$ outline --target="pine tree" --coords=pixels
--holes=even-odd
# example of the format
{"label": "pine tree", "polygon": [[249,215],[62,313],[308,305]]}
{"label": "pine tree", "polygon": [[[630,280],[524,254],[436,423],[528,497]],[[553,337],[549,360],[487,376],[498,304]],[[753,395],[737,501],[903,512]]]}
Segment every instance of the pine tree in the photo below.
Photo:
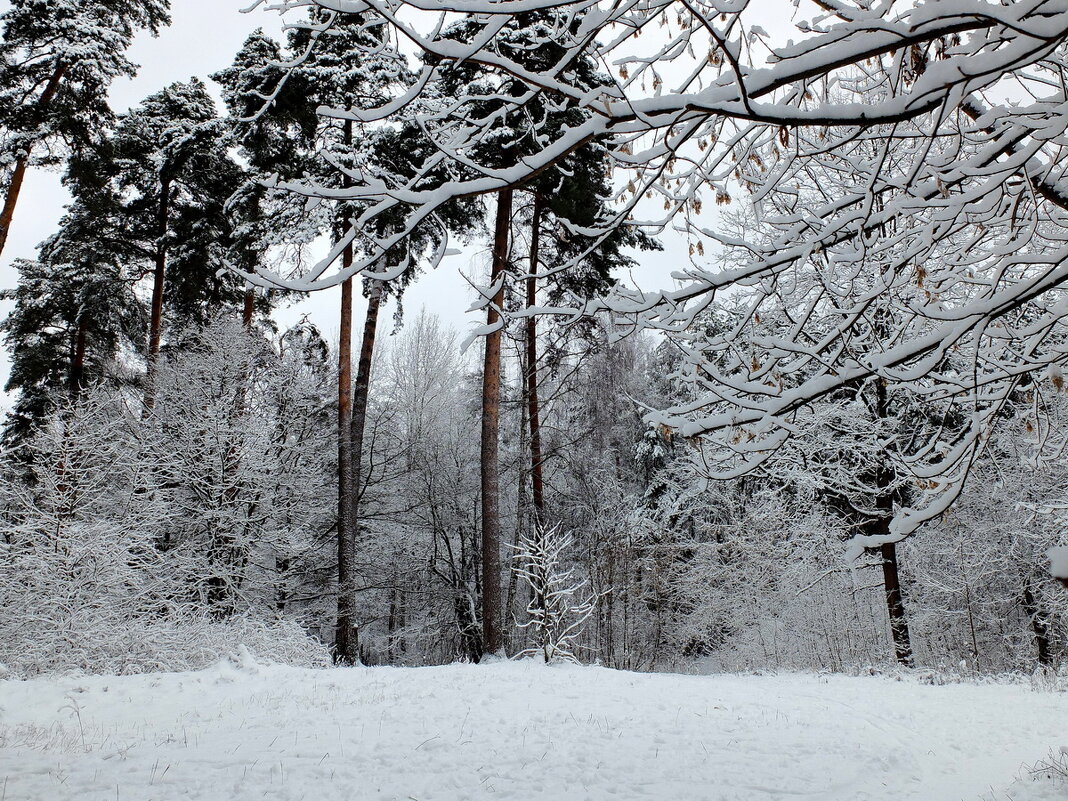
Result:
{"label": "pine tree", "polygon": [[123,220],[126,242],[150,271],[153,278],[146,353],[148,373],[145,397],[146,411],[154,404],[152,385],[161,347],[165,307],[170,310],[176,323],[203,322],[218,306],[236,303],[242,292],[232,274],[223,271],[229,263],[232,225],[226,214],[226,202],[241,183],[241,170],[229,154],[230,143],[226,123],[217,117],[215,107],[203,84],[195,78],[188,82],[172,84],[123,115],[108,147],[112,177],[109,187]]}
{"label": "pine tree", "polygon": [[2,326],[4,338],[12,356],[12,369],[5,389],[19,394],[4,426],[4,444],[9,447],[21,444],[63,398],[64,393],[75,399],[87,384],[103,379],[119,348],[131,342],[143,325],[143,309],[133,290],[133,280],[125,273],[123,249],[115,247],[116,238],[110,229],[108,216],[98,207],[76,199],[61,222],[60,230],[42,245],[38,260],[17,260],[15,266],[20,275],[16,288],[3,294],[16,304]]}
{"label": "pine tree", "polygon": [[[237,138],[254,174],[234,199],[246,208],[238,234],[268,246],[309,242],[319,235],[328,234],[335,243],[350,233],[351,222],[360,211],[359,204],[306,203],[303,197],[269,188],[278,180],[339,188],[350,184],[345,169],[366,169],[398,185],[413,177],[430,149],[424,133],[413,123],[374,128],[361,126],[354,121],[318,115],[319,108],[366,110],[386,103],[394,86],[411,79],[402,57],[377,38],[377,28],[368,16],[337,19],[319,13],[312,15],[311,26],[294,30],[285,48],[258,31],[247,39],[232,66],[212,76],[221,83]],[[389,271],[405,263],[409,268],[391,283],[370,278],[362,283],[368,304],[353,383],[352,322],[352,278],[342,284],[337,393],[339,609],[335,651],[337,660],[351,663],[358,657],[355,630],[355,549],[359,525],[358,500],[363,490],[363,449],[371,371],[381,306],[390,295],[399,297],[424,252],[441,241],[441,226],[464,232],[473,226],[475,201],[450,203],[437,218],[418,228],[402,245],[380,255],[380,269]],[[358,251],[364,256],[374,252],[374,239],[390,234],[392,216],[386,215],[341,252],[343,266],[351,266]],[[288,69],[281,66],[283,60],[298,65]]]}
{"label": "pine tree", "polygon": [[[632,263],[622,250],[627,247],[654,247],[652,240],[625,226],[601,240],[570,233],[575,228],[604,222],[609,216],[608,142],[589,142],[522,188],[533,195],[531,250],[524,302],[528,309],[525,336],[527,411],[531,448],[531,475],[536,525],[543,525],[544,502],[537,388],[537,325],[533,310],[537,300],[537,274],[542,264],[558,264],[554,257],[583,257],[580,269],[557,278],[558,287],[588,297],[613,285],[612,272]],[[514,257],[514,190],[506,189],[498,192],[489,286],[495,295],[486,298],[487,317],[484,348],[481,468],[482,488],[483,627],[486,651],[494,653],[503,649],[500,580],[501,526],[499,516],[499,447],[502,321],[498,310],[504,309],[507,281]],[[565,126],[579,123],[589,113],[567,99],[544,92],[525,103],[521,111],[502,115],[510,99],[522,96],[529,89],[519,78],[490,74],[473,61],[445,68],[440,91],[446,96],[475,98],[467,103],[468,124],[488,128],[475,150],[480,163],[508,168],[556,137]],[[577,29],[582,20],[551,12],[533,12],[519,16],[497,39],[501,52],[534,73],[558,64],[564,49],[557,43],[561,26]],[[584,88],[610,84],[591,59],[582,58],[569,65],[568,81]],[[464,41],[479,29],[479,23],[469,17],[448,28],[446,37]]]}
{"label": "pine tree", "polygon": [[[316,115],[319,108],[358,109],[379,105],[387,100],[389,88],[403,68],[402,61],[387,51],[381,58],[360,60],[357,55],[375,42],[362,17],[354,16],[338,21],[325,13],[314,12],[307,27],[296,27],[287,45],[291,55],[304,54],[297,68],[287,71],[280,68],[281,46],[258,31],[246,41],[231,67],[214,76],[225,88],[225,99],[232,116],[237,119],[236,132],[249,161],[261,178],[311,178],[333,187],[350,182],[336,167],[352,167],[363,149],[354,145],[355,122]],[[335,655],[339,662],[351,664],[359,658],[355,632],[355,513],[359,453],[353,449],[353,404],[351,342],[353,281],[349,278],[341,287],[341,327],[338,352],[337,421],[338,469],[338,612]],[[283,209],[291,230],[300,228],[307,239],[320,232],[328,232],[336,243],[348,233],[356,209],[351,203],[319,208],[309,216],[304,208],[276,196],[274,204]],[[368,370],[381,292],[373,292],[365,334]],[[263,191],[249,186],[244,191],[248,208],[260,208],[265,200]],[[345,267],[353,263],[354,245],[346,245],[342,258]]]}
{"label": "pine tree", "polygon": [[0,163],[9,172],[3,208],[0,212],[0,253],[4,248],[27,168],[34,162],[44,164],[57,163],[65,150],[79,150],[96,142],[113,117],[107,102],[107,92],[114,78],[135,75],[136,67],[124,55],[137,31],[146,29],[155,34],[169,22],[169,0],[12,0],[9,10],[0,18],[4,30],[0,42],[0,128],[3,132]]}
{"label": "pine tree", "polygon": [[[257,272],[270,248],[303,246],[312,240],[322,224],[292,197],[268,186],[271,180],[292,180],[300,177],[310,168],[318,119],[308,84],[301,73],[284,70],[281,44],[258,29],[246,39],[231,65],[210,77],[220,85],[233,135],[248,166],[244,182],[230,199],[228,208],[235,221],[232,259],[236,267],[249,275]],[[250,286],[246,290],[244,316],[249,325],[256,303],[256,291]]]}

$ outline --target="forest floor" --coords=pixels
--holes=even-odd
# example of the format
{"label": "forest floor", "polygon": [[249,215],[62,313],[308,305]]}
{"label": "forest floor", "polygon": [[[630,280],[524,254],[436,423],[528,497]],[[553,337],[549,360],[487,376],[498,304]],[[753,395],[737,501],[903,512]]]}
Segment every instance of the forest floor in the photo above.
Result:
{"label": "forest floor", "polygon": [[5,801],[161,801],[173,799],[352,801],[383,799],[450,801],[462,799],[732,801],[809,798],[825,801],[980,801],[1068,799],[1068,779],[1033,778],[1028,767],[1068,745],[1068,693],[1035,692],[1025,685],[926,685],[913,680],[801,675],[753,676],[638,674],[591,667],[547,667],[532,662],[417,668],[367,668],[312,670],[260,665],[244,658],[192,673],[0,681],[0,797]]}

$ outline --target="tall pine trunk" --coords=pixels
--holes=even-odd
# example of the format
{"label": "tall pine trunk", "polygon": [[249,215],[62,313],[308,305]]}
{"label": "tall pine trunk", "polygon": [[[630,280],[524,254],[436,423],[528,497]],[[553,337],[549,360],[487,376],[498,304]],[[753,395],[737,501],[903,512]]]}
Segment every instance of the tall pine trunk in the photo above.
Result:
{"label": "tall pine trunk", "polygon": [[[487,325],[492,328],[485,338],[480,446],[481,488],[482,624],[484,653],[497,654],[503,650],[501,579],[501,529],[499,513],[499,439],[501,372],[501,329],[491,330],[501,322],[498,310],[503,304],[504,290],[503,283],[487,307]],[[494,284],[507,268],[513,190],[505,189],[498,193],[490,285]]]}
{"label": "tall pine trunk", "polygon": [[76,330],[73,338],[72,347],[71,365],[69,377],[69,393],[72,401],[76,401],[80,395],[84,385],[85,362],[86,356],[88,332],[88,322],[84,314],[79,316]]}
{"label": "tall pine trunk", "polygon": [[[341,664],[355,664],[358,659],[358,645],[355,630],[355,539],[353,527],[353,481],[351,348],[352,312],[352,279],[348,278],[341,286],[341,314],[338,356],[338,516],[337,525],[338,547],[338,609],[335,660]],[[351,244],[344,252],[344,267],[350,266],[352,261]]]}
{"label": "tall pine trunk", "polygon": [[354,538],[358,527],[358,509],[363,479],[362,472],[362,460],[372,366],[375,348],[379,313],[384,293],[384,288],[381,282],[376,281],[369,295],[353,397],[351,424],[352,484],[352,499],[351,503],[353,532]]}
{"label": "tall pine trunk", "polygon": [[[352,430],[352,379],[351,370],[352,290],[353,278],[348,278],[341,287],[340,330],[338,356],[338,409],[337,432],[338,460],[338,504],[337,527],[338,566],[337,617],[334,658],[340,664],[355,664],[358,660],[358,637],[355,629],[356,589],[356,572]],[[342,269],[348,269],[353,264],[353,248],[350,243],[343,251]],[[353,128],[352,121],[345,121],[344,144],[351,147]],[[352,217],[346,212],[343,216],[341,235],[346,235]]]}
{"label": "tall pine trunk", "polygon": [[166,236],[169,228],[171,191],[168,179],[161,182],[159,203],[157,214],[157,235],[149,328],[147,359],[147,372],[144,402],[144,411],[146,415],[153,410],[155,402],[155,386],[161,342],[163,319],[163,308],[167,261]]}
{"label": "tall pine trunk", "polygon": [[[27,170],[32,144],[28,144],[24,152],[16,159],[2,209],[0,213],[0,255],[3,252]],[[43,111],[47,109],[58,90],[67,68],[65,64],[57,64],[37,103],[38,107]]]}
{"label": "tall pine trunk", "polygon": [[529,429],[531,464],[531,484],[535,531],[539,531],[544,522],[544,491],[540,429],[540,412],[538,390],[538,372],[537,319],[530,311],[537,305],[537,279],[542,209],[541,197],[535,193],[532,226],[529,276],[526,281],[526,305],[527,311],[525,339],[527,376],[527,414]]}
{"label": "tall pine trunk", "polygon": [[[356,543],[359,531],[359,499],[363,482],[362,471],[363,444],[366,425],[370,381],[376,337],[378,317],[383,294],[382,283],[376,282],[369,296],[355,384],[352,395],[352,403],[349,424],[349,476],[347,484],[343,489],[348,493],[347,504],[348,524],[346,548],[348,552],[348,563],[349,591],[353,614],[355,609],[355,563]],[[351,663],[358,659],[358,643],[354,641],[347,644],[350,651],[345,654],[345,661]]]}
{"label": "tall pine trunk", "polygon": [[[537,319],[531,312],[537,305],[537,274],[539,267],[539,254],[542,208],[541,198],[536,192],[534,196],[529,273],[526,283],[526,307],[528,314],[526,319],[525,344],[526,355],[527,421],[529,426],[531,491],[533,512],[532,536],[539,543],[544,532],[544,492],[540,430],[540,412],[538,392],[538,374]],[[532,599],[534,608],[545,610],[548,603],[540,584]]]}

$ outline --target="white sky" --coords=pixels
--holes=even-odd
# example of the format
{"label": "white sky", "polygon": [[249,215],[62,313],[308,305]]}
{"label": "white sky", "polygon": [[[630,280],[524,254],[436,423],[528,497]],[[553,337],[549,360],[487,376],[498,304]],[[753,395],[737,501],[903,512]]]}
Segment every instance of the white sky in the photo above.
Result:
{"label": "white sky", "polygon": [[[282,25],[278,14],[263,12],[242,13],[243,0],[173,0],[173,23],[156,38],[142,34],[130,49],[129,57],[141,67],[136,79],[116,81],[111,93],[113,109],[121,112],[172,82],[200,76],[214,93],[218,89],[206,76],[229,65],[244,39],[258,26],[278,36]],[[465,276],[477,276],[484,271],[489,258],[487,243],[476,243],[461,255],[448,258],[438,270],[422,274],[405,294],[405,315],[410,319],[424,306],[448,324],[463,331],[483,321],[483,312],[465,313],[475,297]],[[18,278],[11,264],[17,258],[35,258],[38,244],[55,231],[69,197],[62,187],[58,171],[31,170],[27,176],[0,265],[0,288],[12,288]],[[275,317],[283,328],[307,314],[330,341],[336,341],[338,330],[338,289],[320,291],[297,305],[277,310]],[[677,244],[664,254],[645,255],[640,277],[644,286],[651,286],[653,276],[664,276],[654,283],[664,282],[668,273],[685,262],[685,244]],[[0,350],[0,386],[5,383],[11,366],[6,350]],[[363,312],[362,297],[357,299],[355,324],[358,332]],[[10,312],[10,302],[0,302],[0,316]],[[9,406],[10,399],[0,394],[0,407]],[[386,307],[386,319],[390,319],[394,309]],[[0,12],[6,10],[7,2],[0,0]]]}

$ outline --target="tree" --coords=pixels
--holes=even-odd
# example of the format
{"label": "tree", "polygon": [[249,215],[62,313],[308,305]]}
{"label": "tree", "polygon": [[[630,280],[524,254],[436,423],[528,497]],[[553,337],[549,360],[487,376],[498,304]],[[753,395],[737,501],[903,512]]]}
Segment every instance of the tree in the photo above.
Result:
{"label": "tree", "polygon": [[[308,244],[322,225],[322,220],[266,186],[271,176],[298,177],[308,169],[318,120],[307,83],[298,75],[288,75],[281,65],[283,58],[281,44],[258,29],[246,39],[230,67],[214,73],[211,78],[220,84],[232,134],[248,164],[243,183],[228,201],[228,210],[235,218],[233,244],[235,266],[240,272],[254,274],[260,271],[271,249],[300,248]],[[245,316],[250,318],[256,305],[255,287],[250,284],[246,287]]]}
{"label": "tree", "polygon": [[[76,151],[96,143],[113,117],[106,98],[111,82],[118,77],[133,76],[137,69],[124,55],[137,31],[147,29],[154,35],[169,22],[169,0],[94,0],[85,3],[72,0],[13,0],[0,20],[4,30],[0,44],[0,128],[4,136],[0,161],[10,171],[0,221],[0,253],[4,248],[27,168],[32,158],[42,164],[56,163],[63,147]],[[33,151],[45,147],[46,153],[33,156]]]}
{"label": "tree", "polygon": [[[749,426],[753,454],[771,452],[788,437],[790,414],[840,387],[875,377],[907,387],[918,374],[929,378],[923,394],[981,410],[979,417],[965,415],[948,454],[928,453],[927,471],[940,476],[952,491],[918,494],[912,513],[897,516],[890,531],[857,542],[870,547],[900,540],[950,504],[990,423],[1019,380],[1021,352],[1028,372],[1060,361],[1059,335],[1064,313],[1056,300],[1065,272],[1062,235],[1065,207],[1054,147],[1041,132],[1062,120],[1063,92],[1041,76],[1061,70],[1061,45],[1068,33],[1059,14],[1038,0],[985,9],[948,8],[933,0],[898,9],[823,0],[819,18],[798,23],[800,43],[779,44],[754,23],[751,4],[716,12],[692,5],[597,10],[583,17],[581,3],[555,2],[539,7],[578,24],[549,26],[531,46],[552,40],[559,57],[533,71],[507,45],[530,8],[522,2],[476,3],[471,32],[460,41],[444,30],[390,15],[386,20],[431,58],[402,102],[416,104],[431,75],[469,63],[498,72],[518,88],[497,98],[507,108],[485,118],[474,112],[485,99],[470,91],[438,115],[423,117],[441,147],[432,167],[447,159],[465,169],[446,189],[405,192],[406,229],[454,198],[518,188],[595,138],[611,134],[623,141],[611,152],[627,186],[618,213],[589,233],[598,236],[641,220],[658,229],[673,223],[695,237],[695,259],[680,288],[650,294],[620,287],[604,302],[584,306],[606,310],[639,326],[683,332],[723,289],[740,285],[771,286],[804,271],[838,273],[837,292],[875,255],[886,271],[857,295],[841,294],[842,318],[814,346],[805,316],[767,367],[812,368],[803,382],[780,392],[748,387],[732,398],[744,413],[720,412],[716,394],[660,417],[686,435],[728,440],[739,427]],[[537,151],[503,165],[484,147],[499,137],[498,119],[555,97],[592,110],[587,117],[539,140]],[[722,204],[748,194],[772,236],[728,240],[702,212],[702,190]],[[878,352],[856,355],[848,345],[874,295],[903,311]],[[372,174],[360,173],[347,196],[374,202],[365,219],[403,206]],[[568,67],[582,57],[619,65],[619,80],[591,92]],[[815,171],[848,165],[855,182],[850,192],[834,197],[809,182]],[[715,270],[701,257],[704,241],[717,241],[742,256],[730,270]],[[320,269],[304,288],[330,285],[369,265],[358,260],[333,276]],[[971,379],[935,367],[954,348]],[[1003,89],[1014,81],[1027,88],[1029,102],[1015,105]],[[664,201],[664,213],[649,220],[647,195]],[[636,41],[642,30],[662,25],[664,35]],[[419,3],[418,8],[445,10],[447,4]],[[745,336],[752,320],[731,335]]]}
{"label": "tree", "polygon": [[[287,71],[279,65],[280,47],[258,33],[248,40],[231,69],[216,76],[227,88],[227,102],[232,114],[245,114],[237,123],[237,131],[263,182],[298,176],[343,188],[350,182],[346,174],[359,162],[401,181],[414,171],[409,165],[425,149],[424,136],[415,124],[379,131],[358,124],[352,117],[387,100],[392,87],[408,77],[404,59],[379,36],[373,17],[342,18],[320,12],[293,31],[287,49],[297,67]],[[352,379],[352,280],[341,284],[341,327],[338,356],[338,529],[339,573],[337,654],[340,661],[354,663],[357,659],[355,608],[358,511],[370,376],[380,308],[388,293],[381,281],[371,279],[364,288],[368,301],[355,383]],[[328,213],[289,217],[298,233],[328,229],[343,261],[350,264],[358,247],[363,247],[351,222],[360,204],[339,204]],[[434,224],[422,226],[402,245],[380,254],[376,267],[389,273],[402,264],[415,264],[441,237]],[[460,231],[471,227],[470,216],[463,214],[459,203],[441,216]],[[345,110],[340,118],[316,115],[324,105]],[[392,290],[399,296],[406,281],[397,281]],[[378,221],[376,230],[389,225],[388,216]]]}
{"label": "tree", "polygon": [[176,83],[142,101],[140,105],[123,115],[100,161],[112,176],[106,188],[122,220],[124,245],[131,257],[145,264],[152,281],[146,356],[148,371],[145,394],[145,410],[150,411],[154,405],[154,385],[163,335],[165,306],[171,308],[176,323],[207,319],[221,304],[236,303],[242,294],[230,272],[228,241],[233,233],[225,211],[226,202],[241,183],[240,169],[230,156],[226,124],[217,117],[214,104],[201,81],[194,79],[186,83]]}
{"label": "tree", "polygon": [[[619,251],[626,245],[652,245],[649,240],[630,230],[621,230],[601,242],[582,235],[582,229],[611,214],[605,207],[609,193],[605,171],[605,145],[594,141],[522,187],[533,195],[526,301],[525,381],[531,449],[531,476],[535,513],[540,518],[544,512],[537,387],[537,333],[534,319],[544,219],[547,215],[546,234],[561,232],[558,239],[571,242],[547,249],[555,255],[570,250],[582,257],[582,265],[564,277],[556,276],[558,283],[589,294],[611,284],[610,271],[631,263]],[[501,343],[505,325],[503,315],[517,252],[515,193],[510,186],[497,193],[490,274],[480,305],[486,308],[487,320],[482,332],[484,343],[481,468],[482,482],[483,625],[488,653],[497,653],[503,646],[501,627],[504,614],[500,584],[501,555],[500,490]],[[534,97],[520,109],[512,108],[507,99],[524,96],[524,81],[487,70],[477,62],[451,64],[430,52],[426,63],[441,66],[439,91],[447,96],[470,97],[469,122],[484,129],[487,136],[473,146],[479,160],[503,167],[521,160],[539,149],[540,138],[551,136],[569,123],[576,124],[587,112],[577,104],[555,97]],[[560,51],[551,34],[557,27],[580,24],[547,12],[533,12],[515,20],[498,45],[532,71],[553,67]],[[591,60],[582,58],[569,65],[578,82],[590,89],[609,83]],[[465,43],[478,31],[479,23],[470,17],[448,27],[443,36]]]}
{"label": "tree", "polygon": [[12,368],[5,389],[19,394],[5,424],[4,442],[7,447],[17,447],[68,396],[75,399],[87,385],[104,377],[120,345],[128,342],[143,320],[139,304],[119,265],[89,243],[76,240],[75,224],[70,216],[63,232],[45,244],[42,261],[17,260],[19,280],[15,289],[4,293],[16,305],[3,324],[4,337],[12,355]]}
{"label": "tree", "polygon": [[517,573],[529,583],[531,591],[530,619],[519,625],[532,631],[535,646],[528,653],[539,653],[546,663],[563,662],[577,662],[576,641],[594,610],[593,598],[579,599],[579,595],[586,589],[586,581],[574,579],[574,568],[565,567],[566,553],[574,543],[574,537],[555,526],[521,539],[519,549],[515,556]]}
{"label": "tree", "polygon": [[[328,399],[321,380],[329,374],[328,349],[313,329],[292,330],[272,342],[227,315],[186,338],[185,348],[159,365],[156,412],[148,417],[131,414],[128,389],[100,384],[86,388],[76,399],[63,399],[25,443],[29,456],[20,464],[5,463],[0,479],[0,503],[6,522],[0,548],[0,595],[11,614],[0,615],[4,660],[19,676],[43,670],[68,669],[120,672],[201,667],[243,643],[262,657],[320,664],[325,651],[299,624],[312,624],[330,584],[329,548],[333,498],[320,492],[331,472]],[[234,398],[241,393],[247,402],[235,410]]]}

